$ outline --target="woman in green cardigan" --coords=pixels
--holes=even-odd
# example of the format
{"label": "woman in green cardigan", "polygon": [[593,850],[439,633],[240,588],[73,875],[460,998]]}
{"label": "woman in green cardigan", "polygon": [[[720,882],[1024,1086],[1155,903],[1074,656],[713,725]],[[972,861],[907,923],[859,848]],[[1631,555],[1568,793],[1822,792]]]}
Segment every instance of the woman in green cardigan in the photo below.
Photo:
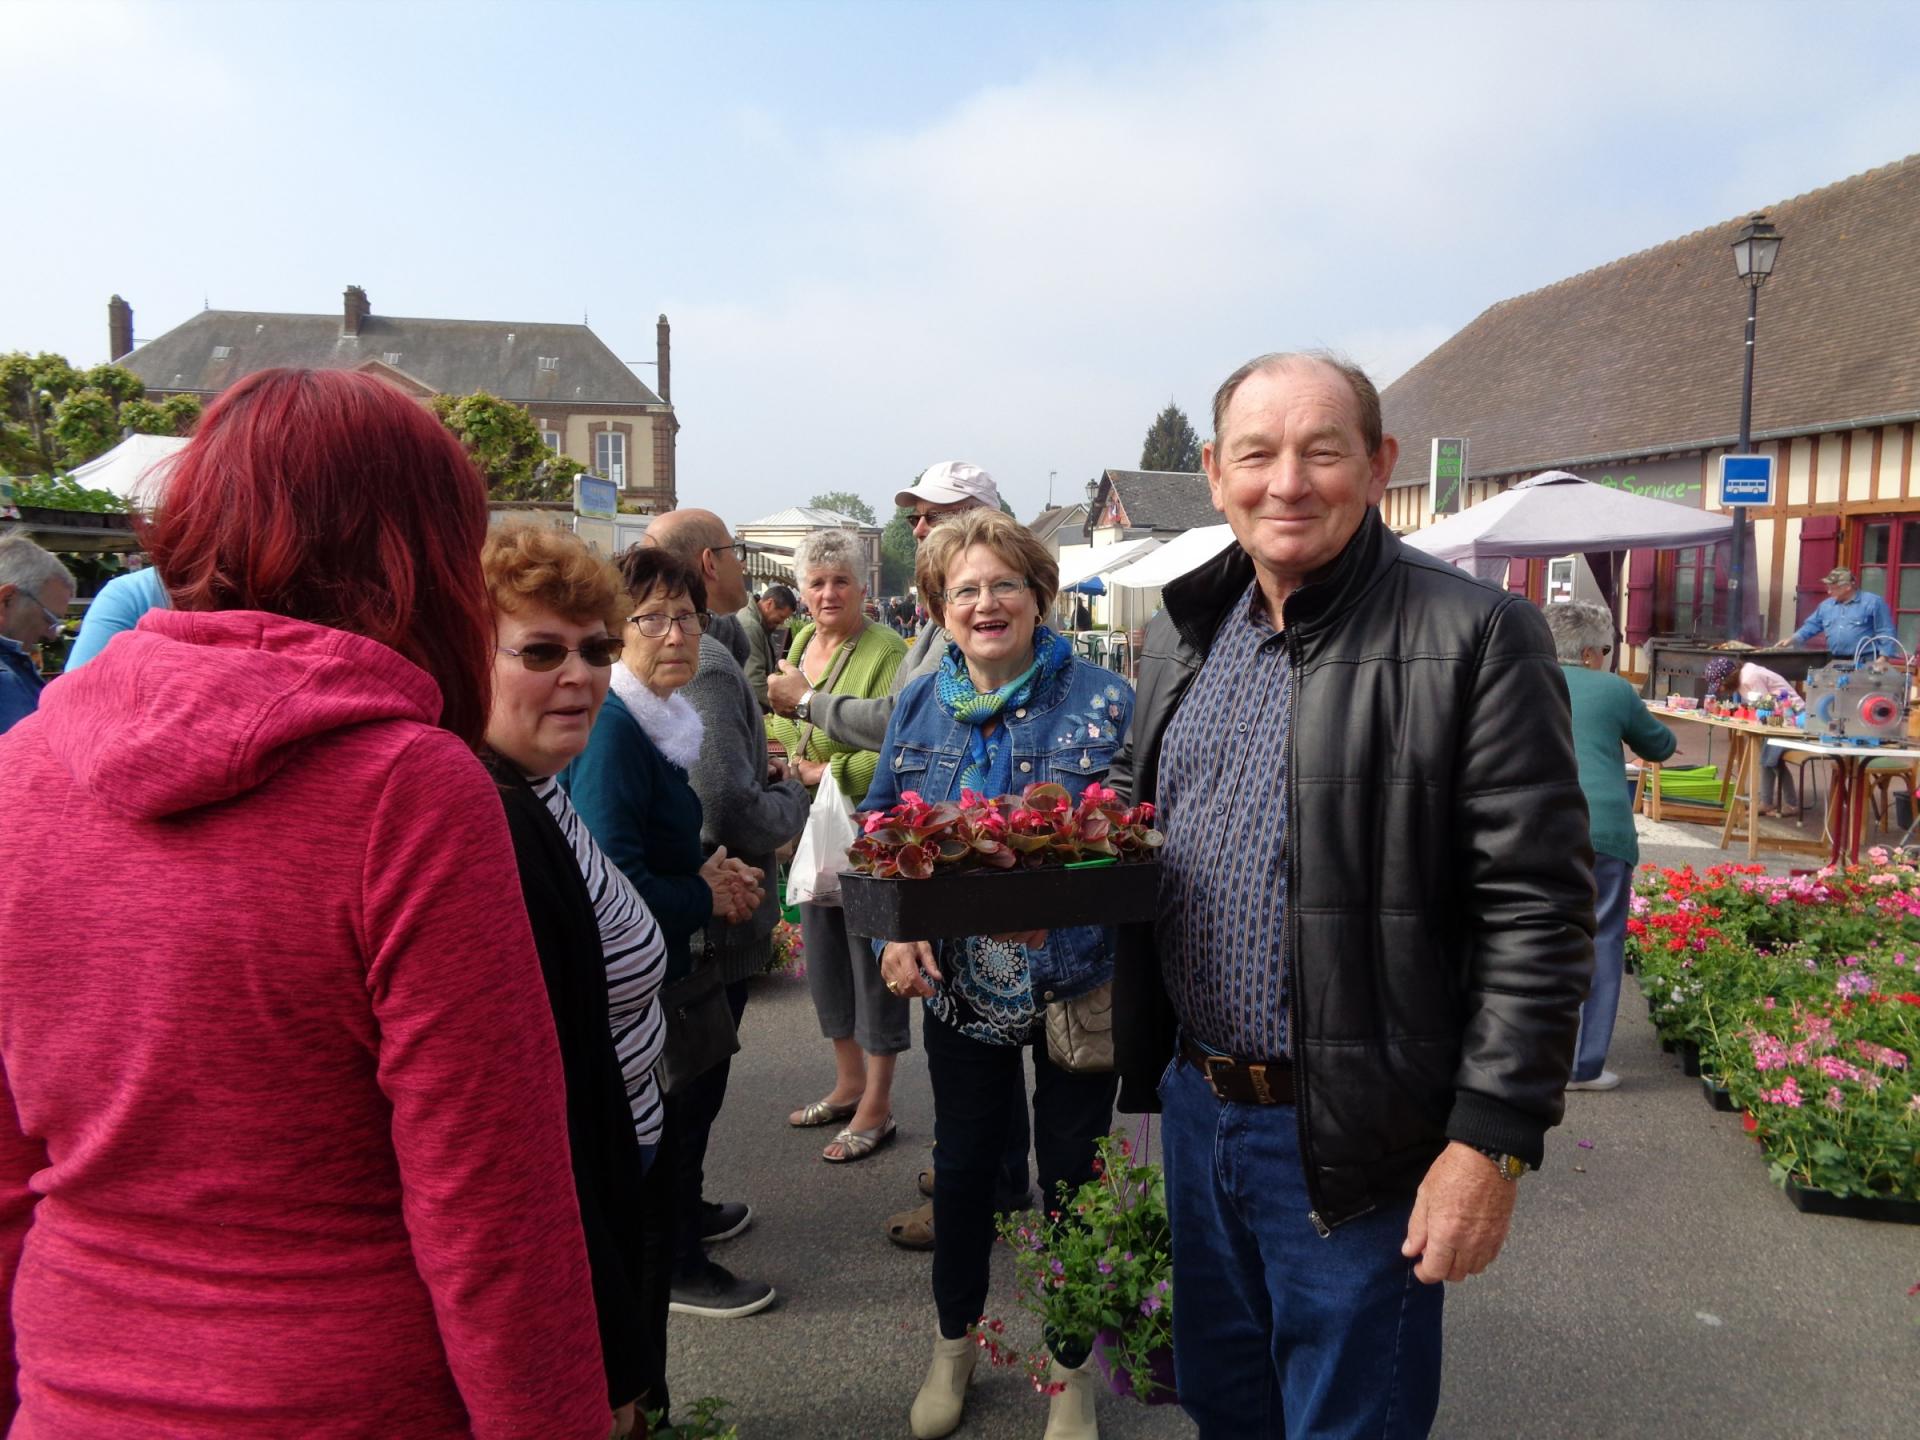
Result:
{"label": "woman in green cardigan", "polygon": [[[863,800],[878,763],[878,753],[837,744],[807,721],[808,704],[816,691],[867,699],[887,695],[907,646],[897,634],[864,618],[863,552],[859,538],[847,530],[826,530],[806,535],[793,554],[795,575],[813,620],[797,632],[787,658],[804,672],[811,687],[799,705],[796,719],[768,715],[767,733],[785,747],[796,774],[813,792],[828,769],[851,807]],[[800,906],[809,986],[823,1034],[833,1043],[836,1075],[832,1091],[789,1115],[793,1126],[845,1125],[821,1153],[830,1164],[862,1160],[892,1138],[891,1089],[897,1055],[910,1047],[910,1002],[887,991],[865,943],[851,947],[840,907],[809,904]]]}

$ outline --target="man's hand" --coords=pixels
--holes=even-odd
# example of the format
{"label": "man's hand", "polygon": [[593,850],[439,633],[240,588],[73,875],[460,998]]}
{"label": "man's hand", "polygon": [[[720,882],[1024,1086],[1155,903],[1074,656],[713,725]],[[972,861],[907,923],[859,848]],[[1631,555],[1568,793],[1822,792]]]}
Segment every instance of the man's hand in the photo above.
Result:
{"label": "man's hand", "polygon": [[792,665],[790,661],[783,659],[778,662],[778,673],[769,676],[767,685],[770,706],[777,714],[792,717],[798,702],[811,687],[804,673]]}
{"label": "man's hand", "polygon": [[802,756],[792,761],[795,772],[804,785],[810,789],[817,787],[829,767],[827,762],[810,760]]}
{"label": "man's hand", "polygon": [[1428,1171],[1418,1189],[1402,1253],[1408,1259],[1420,1258],[1414,1274],[1422,1283],[1458,1282],[1485,1270],[1497,1256],[1507,1238],[1517,1185],[1501,1177],[1491,1159],[1461,1142],[1450,1142]]}

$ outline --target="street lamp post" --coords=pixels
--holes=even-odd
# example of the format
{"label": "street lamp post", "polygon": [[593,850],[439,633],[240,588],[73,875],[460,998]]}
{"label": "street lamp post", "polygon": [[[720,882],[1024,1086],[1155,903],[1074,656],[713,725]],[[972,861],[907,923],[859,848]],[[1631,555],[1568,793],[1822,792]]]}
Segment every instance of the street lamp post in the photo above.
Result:
{"label": "street lamp post", "polygon": [[[1737,276],[1746,281],[1749,291],[1749,304],[1745,330],[1745,359],[1737,454],[1747,454],[1751,444],[1751,419],[1758,290],[1773,270],[1783,238],[1762,214],[1755,214],[1733,240]],[[1726,625],[1731,638],[1742,638],[1744,562],[1748,520],[1746,505],[1734,506],[1732,550],[1728,568],[1728,600],[1730,615]]]}

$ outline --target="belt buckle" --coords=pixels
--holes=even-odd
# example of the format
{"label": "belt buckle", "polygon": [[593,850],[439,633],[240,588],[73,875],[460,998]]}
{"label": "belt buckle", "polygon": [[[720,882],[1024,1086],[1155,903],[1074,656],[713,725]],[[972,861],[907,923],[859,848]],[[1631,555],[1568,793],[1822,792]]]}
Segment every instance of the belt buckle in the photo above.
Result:
{"label": "belt buckle", "polygon": [[1202,1070],[1209,1086],[1218,1100],[1227,1101],[1231,1098],[1225,1093],[1215,1075],[1216,1067],[1227,1073],[1231,1073],[1234,1063],[1231,1056],[1207,1055],[1202,1060]]}
{"label": "belt buckle", "polygon": [[1248,1064],[1246,1071],[1257,1102],[1263,1106],[1269,1106],[1275,1103],[1274,1095],[1268,1079],[1268,1065],[1264,1063]]}

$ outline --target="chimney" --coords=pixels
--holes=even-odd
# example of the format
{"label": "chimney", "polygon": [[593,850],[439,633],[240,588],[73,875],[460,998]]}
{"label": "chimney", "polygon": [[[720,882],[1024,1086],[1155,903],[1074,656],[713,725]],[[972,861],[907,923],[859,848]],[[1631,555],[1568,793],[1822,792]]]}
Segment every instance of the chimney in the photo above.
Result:
{"label": "chimney", "polygon": [[133,317],[131,305],[115,293],[109,300],[109,361],[117,361],[134,348],[133,333]]}
{"label": "chimney", "polygon": [[664,313],[659,316],[657,327],[657,368],[658,394],[663,402],[671,403],[670,364],[670,327],[668,318]]}
{"label": "chimney", "polygon": [[349,285],[344,292],[343,335],[359,336],[364,323],[370,316],[371,312],[369,299],[364,289],[357,285]]}

